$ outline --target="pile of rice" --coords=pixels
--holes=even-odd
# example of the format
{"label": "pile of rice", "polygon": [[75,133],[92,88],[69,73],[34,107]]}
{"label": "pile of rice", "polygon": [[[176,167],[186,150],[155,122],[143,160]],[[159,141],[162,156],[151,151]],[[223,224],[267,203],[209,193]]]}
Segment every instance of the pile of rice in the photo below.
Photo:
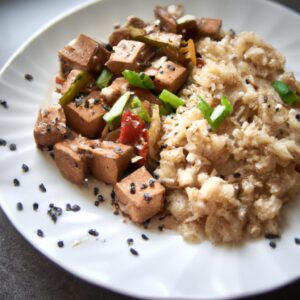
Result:
{"label": "pile of rice", "polygon": [[[180,95],[186,100],[186,106],[178,108],[176,114],[163,118],[163,135],[160,141],[161,150],[160,157],[160,165],[156,172],[164,184],[168,187],[167,200],[167,209],[175,218],[179,224],[178,229],[186,240],[195,242],[208,239],[216,243],[233,243],[261,236],[267,233],[280,234],[281,211],[285,202],[294,198],[300,189],[300,173],[295,170],[300,162],[300,110],[298,104],[291,106],[284,103],[272,86],[272,82],[276,79],[284,81],[300,95],[300,86],[293,74],[284,72],[285,57],[253,32],[243,32],[238,35],[226,34],[222,41],[215,41],[207,37],[198,43],[197,48],[204,61],[204,66],[200,68],[194,67],[188,83]],[[213,107],[219,104],[221,96],[226,95],[234,108],[232,115],[225,120],[217,132],[213,132],[197,107],[197,95],[201,96]]]}

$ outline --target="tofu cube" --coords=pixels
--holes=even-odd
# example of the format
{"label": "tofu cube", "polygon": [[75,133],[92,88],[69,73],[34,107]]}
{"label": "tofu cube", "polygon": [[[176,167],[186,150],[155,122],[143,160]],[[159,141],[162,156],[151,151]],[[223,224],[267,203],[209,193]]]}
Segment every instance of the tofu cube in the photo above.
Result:
{"label": "tofu cube", "polygon": [[65,178],[75,184],[79,185],[83,184],[86,177],[88,173],[87,158],[83,155],[78,152],[78,146],[80,143],[78,138],[74,140],[66,140],[55,144],[54,149],[54,158],[57,166],[64,178]]}
{"label": "tofu cube", "polygon": [[201,36],[213,36],[218,34],[220,30],[222,25],[222,21],[221,19],[205,18],[201,18],[198,22],[198,31]]}
{"label": "tofu cube", "polygon": [[81,152],[89,156],[90,160],[89,165],[91,172],[95,178],[106,183],[111,184],[115,184],[121,177],[130,164],[131,160],[134,155],[133,147],[122,144],[115,143],[110,141],[93,141],[90,143],[80,147]]}
{"label": "tofu cube", "polygon": [[56,143],[64,139],[64,137],[67,131],[66,124],[66,117],[64,112],[62,108],[59,104],[54,104],[45,109],[41,109],[38,114],[37,120],[34,127],[34,137],[36,144],[40,147],[47,147],[52,146]]}
{"label": "tofu cube", "polygon": [[[155,88],[159,91],[166,89],[173,93],[177,93],[183,85],[187,79],[188,75],[188,69],[171,61],[164,61],[157,70],[155,75],[154,82]],[[153,77],[153,67],[150,68],[145,72],[147,75],[150,70]]]}
{"label": "tofu cube", "polygon": [[75,102],[70,103],[64,107],[65,112],[68,126],[69,126],[79,133],[85,137],[92,138],[100,135],[105,125],[105,122],[102,117],[106,112],[107,107],[104,103],[101,96],[99,91],[92,91],[86,99],[79,105]]}
{"label": "tofu cube", "polygon": [[129,84],[127,80],[123,77],[117,77],[112,83],[112,84],[107,87],[102,89],[101,91],[101,95],[106,103],[109,105],[113,105],[119,97],[129,90]]}
{"label": "tofu cube", "polygon": [[115,186],[115,191],[121,211],[130,217],[133,222],[138,223],[142,223],[152,217],[158,213],[163,209],[165,196],[165,189],[159,182],[154,180],[150,173],[147,171],[145,167],[142,167],[137,170],[119,182]]}
{"label": "tofu cube", "polygon": [[116,76],[121,76],[123,71],[126,69],[136,71],[138,72],[141,71],[141,64],[149,54],[149,50],[147,46],[143,43],[138,41],[128,40],[121,40],[115,48],[114,46],[114,51],[111,55],[109,59],[106,63],[106,67],[110,69]]}
{"label": "tofu cube", "polygon": [[91,38],[85,35],[81,34],[76,40],[67,45],[61,50],[59,52],[59,56],[61,64],[61,69],[62,73],[66,75],[73,69],[84,70],[93,73],[99,73],[104,64],[108,59],[110,55],[110,52],[106,50],[104,46]]}

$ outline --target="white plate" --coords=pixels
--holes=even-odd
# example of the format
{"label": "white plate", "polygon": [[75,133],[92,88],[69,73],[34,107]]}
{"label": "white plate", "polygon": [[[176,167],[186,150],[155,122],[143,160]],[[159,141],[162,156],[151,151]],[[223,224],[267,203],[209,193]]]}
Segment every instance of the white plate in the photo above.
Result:
{"label": "white plate", "polygon": [[[300,204],[296,201],[286,209],[286,229],[275,250],[270,248],[266,240],[250,242],[239,248],[216,247],[208,242],[192,245],[185,243],[179,235],[174,232],[146,232],[151,240],[145,242],[140,236],[145,230],[130,224],[124,224],[121,217],[113,215],[111,207],[108,203],[99,207],[93,205],[94,197],[91,190],[79,189],[62,178],[51,159],[36,149],[32,135],[32,130],[39,106],[49,101],[54,76],[59,67],[57,53],[62,46],[82,32],[105,41],[115,22],[123,22],[128,15],[134,14],[148,20],[152,19],[152,10],[154,5],[164,1],[116,0],[85,4],[53,22],[32,38],[18,51],[2,70],[0,80],[0,98],[8,101],[9,109],[5,110],[0,105],[0,137],[17,144],[18,149],[14,152],[9,151],[7,147],[0,147],[0,161],[1,165],[0,180],[0,194],[1,206],[11,221],[23,236],[42,253],[67,270],[80,277],[94,283],[122,293],[146,298],[191,299],[231,298],[237,296],[261,292],[284,284],[300,276],[300,248],[294,244],[293,238],[299,234],[300,218]],[[287,69],[293,71],[300,77],[300,37],[296,29],[300,27],[300,17],[291,11],[268,1],[214,0],[185,0],[186,11],[195,15],[216,17],[224,19],[224,28],[229,29],[255,31],[287,55]],[[49,202],[64,208],[66,203],[78,204],[82,207],[80,212],[65,212],[55,225],[47,215]],[[134,248],[140,252],[139,258],[132,255],[126,242],[128,237],[135,238]],[[87,231],[93,228],[100,232],[98,240],[88,235]],[[22,174],[21,167],[23,161],[30,166],[30,172]],[[109,190],[102,184],[101,189],[106,195],[106,202],[110,202]],[[26,72],[34,75],[34,81],[30,82],[23,79]],[[16,204],[20,200],[24,205],[24,212],[16,211]],[[43,181],[48,191],[42,194],[37,187]],[[36,229],[43,229],[46,238],[41,238],[36,235]],[[12,181],[17,177],[21,183],[21,187],[14,187]],[[39,212],[32,211],[33,202],[39,202]],[[57,240],[63,240],[66,246],[62,249],[57,247]],[[73,242],[81,239],[81,244],[74,247]]]}

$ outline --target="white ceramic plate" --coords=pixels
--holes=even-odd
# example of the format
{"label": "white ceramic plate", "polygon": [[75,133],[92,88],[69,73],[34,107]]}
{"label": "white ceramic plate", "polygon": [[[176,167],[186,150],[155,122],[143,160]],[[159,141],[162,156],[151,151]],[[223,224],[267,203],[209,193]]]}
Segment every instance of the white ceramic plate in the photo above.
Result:
{"label": "white ceramic plate", "polygon": [[[0,75],[0,98],[8,101],[9,109],[3,109],[0,105],[0,137],[17,144],[17,151],[13,152],[6,147],[0,147],[0,194],[1,206],[11,221],[23,236],[42,253],[67,270],[80,277],[94,283],[125,294],[153,299],[159,298],[170,299],[204,299],[228,298],[261,292],[284,284],[300,276],[300,248],[294,244],[293,238],[300,235],[300,203],[296,201],[286,209],[286,229],[275,250],[271,249],[266,240],[250,242],[239,248],[216,247],[208,242],[196,245],[186,244],[176,232],[146,232],[151,240],[145,241],[140,237],[145,230],[130,224],[124,224],[121,217],[113,214],[110,205],[109,188],[102,184],[98,184],[106,199],[106,204],[95,208],[92,188],[96,185],[90,182],[90,190],[79,189],[62,178],[51,159],[36,149],[32,135],[32,129],[39,107],[49,101],[53,83],[53,78],[59,67],[57,55],[58,50],[81,32],[105,41],[115,22],[123,22],[128,15],[134,14],[151,21],[153,5],[167,1],[113,0],[86,4],[59,18],[46,27],[22,47],[5,66]],[[300,38],[297,30],[300,26],[300,17],[292,11],[267,1],[225,0],[185,0],[186,11],[197,16],[208,16],[222,18],[226,29],[255,31],[287,55],[287,69],[293,71],[300,79]],[[78,204],[82,207],[79,212],[65,212],[55,225],[46,214],[50,202],[64,209],[66,203]],[[134,247],[140,254],[137,258],[130,253],[126,240],[131,237],[135,240]],[[99,233],[98,239],[87,234],[89,229],[96,229]],[[34,81],[30,82],[23,79],[26,72],[34,75]],[[29,173],[22,173],[21,166],[24,161],[30,168]],[[42,182],[47,188],[47,193],[40,193],[38,186]],[[22,202],[25,208],[22,212],[16,210],[16,202]],[[13,187],[13,178],[18,178],[22,184],[18,187]],[[41,238],[36,235],[37,229],[43,229],[45,237]],[[64,240],[65,248],[57,248],[57,240]],[[39,209],[36,213],[31,207],[34,202],[39,202]],[[74,246],[75,240],[80,241],[79,245]]]}

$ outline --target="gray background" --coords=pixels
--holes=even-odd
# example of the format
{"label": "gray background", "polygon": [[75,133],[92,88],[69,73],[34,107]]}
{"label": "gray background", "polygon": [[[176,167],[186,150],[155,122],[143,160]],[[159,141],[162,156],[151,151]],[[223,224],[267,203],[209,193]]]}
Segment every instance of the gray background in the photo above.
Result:
{"label": "gray background", "polygon": [[[36,299],[47,300],[53,299],[57,300],[96,299],[124,300],[128,299],[132,299],[95,286],[76,278],[55,265],[34,249],[18,234],[0,208],[0,300],[22,299],[23,300]],[[39,29],[42,25],[63,12],[85,1],[81,0],[8,0],[9,1],[0,0],[0,35],[1,39],[0,48],[0,69],[13,52],[34,32]],[[244,298],[248,300],[271,300],[300,299],[300,282],[299,280],[289,285],[266,294],[254,297]],[[300,0],[276,0],[300,12]]]}

